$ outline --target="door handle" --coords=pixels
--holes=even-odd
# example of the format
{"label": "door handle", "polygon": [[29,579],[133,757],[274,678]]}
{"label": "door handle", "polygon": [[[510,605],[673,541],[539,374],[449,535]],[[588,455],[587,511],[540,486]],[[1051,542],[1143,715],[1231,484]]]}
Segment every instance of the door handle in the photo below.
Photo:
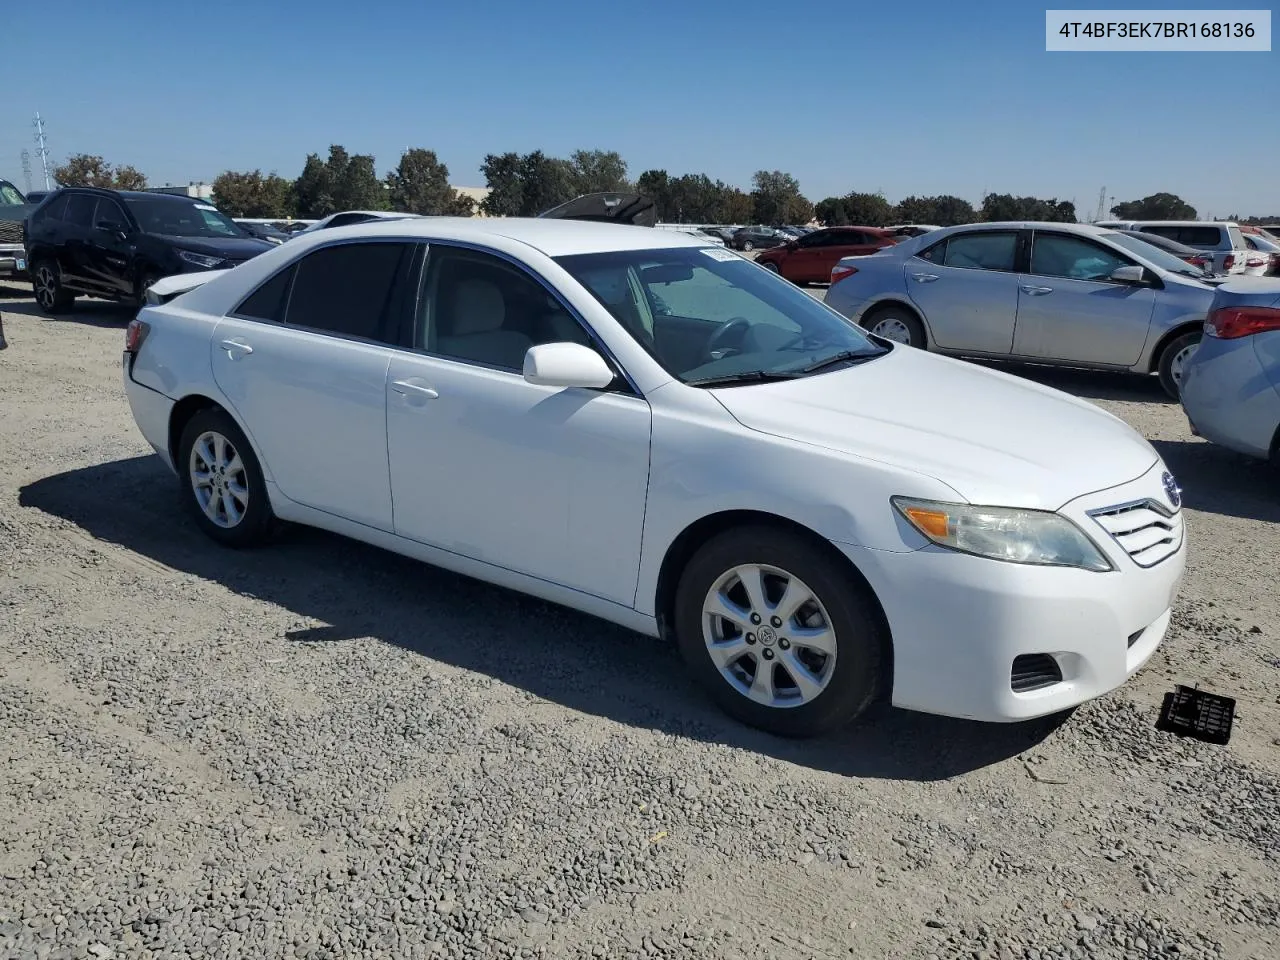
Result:
{"label": "door handle", "polygon": [[937,275],[922,273],[916,273],[912,275],[916,280],[922,283],[926,283],[936,281],[940,277]]}
{"label": "door handle", "polygon": [[415,379],[392,381],[391,386],[395,392],[405,396],[419,397],[423,399],[436,399],[439,395],[436,390]]}
{"label": "door handle", "polygon": [[253,353],[253,349],[250,345],[239,340],[231,339],[221,341],[220,345],[227,353],[230,359],[238,359],[242,356]]}
{"label": "door handle", "polygon": [[1029,295],[1034,296],[1046,295],[1054,291],[1052,287],[1029,285],[1021,285],[1020,289]]}

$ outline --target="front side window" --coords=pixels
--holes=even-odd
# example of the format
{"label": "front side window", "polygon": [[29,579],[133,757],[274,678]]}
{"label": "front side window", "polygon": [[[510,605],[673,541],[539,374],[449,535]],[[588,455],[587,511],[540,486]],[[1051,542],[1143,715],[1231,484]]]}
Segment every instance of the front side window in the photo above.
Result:
{"label": "front side window", "polygon": [[126,202],[144,233],[185,238],[211,238],[248,237],[246,231],[211,205],[182,199],[157,197],[127,197]]}
{"label": "front side window", "polygon": [[1037,233],[1034,238],[1029,273],[1040,276],[1093,281],[1108,281],[1111,273],[1119,267],[1133,265],[1128,259],[1093,242],[1077,236],[1049,233]]}
{"label": "front side window", "polygon": [[686,383],[698,385],[806,376],[884,354],[890,349],[874,343],[860,328],[785,280],[721,249],[675,248],[566,256],[556,259],[668,372]]}
{"label": "front side window", "polygon": [[525,355],[532,346],[556,342],[571,342],[593,347],[591,336],[559,300],[527,272],[498,257],[476,251],[433,244],[429,252],[416,340],[422,350],[448,358],[511,371],[522,371]]}
{"label": "front side window", "polygon": [[393,297],[402,285],[398,281],[412,250],[412,244],[392,242],[338,244],[312,252],[298,262],[284,317],[284,323],[340,335],[387,343],[397,343],[399,326]]}
{"label": "front side window", "polygon": [[103,198],[99,200],[95,216],[95,225],[110,229],[127,230],[127,221],[123,212],[119,205],[113,200]]}

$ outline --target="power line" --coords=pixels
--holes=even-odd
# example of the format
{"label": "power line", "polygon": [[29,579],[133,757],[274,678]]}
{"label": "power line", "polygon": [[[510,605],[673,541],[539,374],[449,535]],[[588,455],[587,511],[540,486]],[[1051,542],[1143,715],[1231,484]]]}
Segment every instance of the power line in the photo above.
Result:
{"label": "power line", "polygon": [[40,158],[46,191],[52,189],[52,181],[49,154],[43,119],[37,111],[33,123],[36,131],[35,140],[37,147],[37,156]]}

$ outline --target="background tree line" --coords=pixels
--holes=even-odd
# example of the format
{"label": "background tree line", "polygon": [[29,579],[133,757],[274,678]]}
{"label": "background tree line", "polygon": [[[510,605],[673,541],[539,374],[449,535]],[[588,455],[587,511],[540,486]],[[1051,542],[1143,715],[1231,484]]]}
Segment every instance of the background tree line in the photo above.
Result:
{"label": "background tree line", "polygon": [[[750,192],[700,173],[672,174],[663,169],[649,169],[631,181],[626,161],[616,151],[580,150],[563,159],[542,152],[487,154],[479,169],[490,192],[478,207],[489,216],[534,216],[573,197],[592,192],[635,190],[653,199],[663,222],[801,224],[816,220],[825,225],[885,226],[896,223],[950,224],[1012,220],[1077,222],[1077,214],[1072,202],[990,192],[978,207],[953,195],[910,196],[891,204],[882,193],[853,192],[812,203],[802,195],[797,178],[780,170],[755,172]],[[473,215],[477,204],[450,186],[449,169],[431,149],[406,149],[393,170],[379,178],[373,155],[349,153],[342,145],[331,145],[326,159],[313,152],[306,157],[301,174],[295,180],[260,171],[224,171],[212,183],[215,204],[234,217],[311,219],[350,209],[391,210],[430,215]],[[76,154],[54,171],[58,184],[143,189],[147,178],[132,165],[113,166],[97,155]],[[1111,206],[1109,214],[1116,219],[1196,219],[1197,210],[1176,195],[1162,192]],[[1275,223],[1280,216],[1239,218],[1227,218],[1245,223]]]}

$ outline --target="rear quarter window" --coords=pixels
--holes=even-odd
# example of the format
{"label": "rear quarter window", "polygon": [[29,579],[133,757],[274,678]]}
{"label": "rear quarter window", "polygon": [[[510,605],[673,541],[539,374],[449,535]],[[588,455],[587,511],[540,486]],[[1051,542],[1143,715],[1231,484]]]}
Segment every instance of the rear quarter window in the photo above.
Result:
{"label": "rear quarter window", "polygon": [[1236,226],[1227,227],[1227,232],[1231,245],[1232,249],[1241,249],[1245,247],[1244,237],[1242,231]]}
{"label": "rear quarter window", "polygon": [[[1179,235],[1175,238],[1187,245],[1203,249],[1217,249],[1223,247],[1223,234],[1221,228],[1210,226],[1188,226],[1179,229]],[[1242,242],[1236,246],[1243,246]]]}

